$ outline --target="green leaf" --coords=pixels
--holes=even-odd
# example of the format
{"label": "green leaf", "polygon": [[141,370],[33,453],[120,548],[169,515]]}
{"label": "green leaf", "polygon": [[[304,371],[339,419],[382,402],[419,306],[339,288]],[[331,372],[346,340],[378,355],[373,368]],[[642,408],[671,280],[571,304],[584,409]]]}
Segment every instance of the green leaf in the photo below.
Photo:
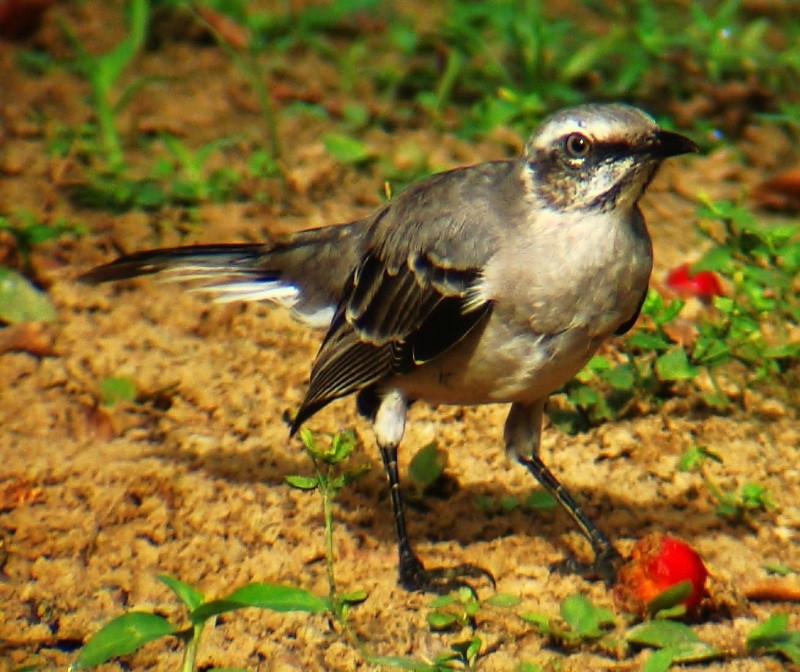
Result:
{"label": "green leaf", "polygon": [[136,388],[134,381],[127,377],[108,377],[101,380],[99,386],[99,390],[103,405],[108,406],[112,405],[120,401],[135,401],[137,395]]}
{"label": "green leaf", "polygon": [[800,571],[794,569],[785,563],[780,562],[766,563],[764,566],[764,570],[770,574],[781,576],[787,576],[791,574],[798,574]]}
{"label": "green leaf", "polygon": [[366,591],[362,590],[358,590],[352,592],[346,593],[339,596],[339,600],[343,603],[351,605],[354,604],[358,604],[363,602],[367,599],[368,595]]}
{"label": "green leaf", "polygon": [[720,464],[723,462],[721,456],[715,452],[705,447],[695,445],[686,450],[679,460],[678,467],[680,471],[691,471],[695,469],[708,459],[712,460]]}
{"label": "green leaf", "polygon": [[328,609],[328,601],[306,590],[293,586],[263,583],[253,583],[242,587],[229,594],[225,599],[238,602],[255,607],[273,610],[278,612],[297,611],[303,611],[315,613]]}
{"label": "green leaf", "polygon": [[655,368],[658,375],[661,380],[669,382],[693,379],[698,373],[698,368],[689,362],[686,352],[681,348],[676,348],[665,353],[657,358],[655,364]]}
{"label": "green leaf", "polygon": [[225,599],[208,600],[190,612],[189,617],[191,621],[194,625],[199,625],[209,619],[224,613],[225,613],[249,607],[245,603]]}
{"label": "green leaf", "polygon": [[444,595],[440,595],[436,597],[430,602],[429,607],[433,609],[439,609],[453,604],[457,601],[455,595],[451,594],[446,594]]}
{"label": "green leaf", "polygon": [[605,608],[595,606],[585,597],[581,595],[574,595],[564,599],[561,604],[560,610],[563,619],[582,637],[596,639],[603,635],[608,626],[613,626],[615,619],[613,612]]}
{"label": "green leaf", "polygon": [[702,258],[692,265],[692,273],[698,273],[704,271],[710,271],[726,273],[729,265],[732,259],[732,250],[724,246],[719,246],[709,249]]}
{"label": "green leaf", "polygon": [[539,665],[534,664],[526,661],[521,661],[523,662],[518,663],[513,672],[543,672],[543,668]]}
{"label": "green leaf", "polygon": [[668,620],[654,620],[642,623],[628,630],[625,637],[628,642],[656,648],[666,648],[700,641],[698,635],[688,626],[679,622]]}
{"label": "green leaf", "polygon": [[312,613],[322,612],[329,608],[329,601],[300,588],[273,584],[255,583],[244,586],[223,598],[203,603],[189,614],[192,623],[199,624],[211,617],[227,612],[247,607],[253,607],[280,612],[298,611]]}
{"label": "green leaf", "polygon": [[605,380],[612,388],[619,390],[631,390],[634,386],[636,378],[634,369],[631,364],[623,364],[614,367],[602,373],[601,378]]}
{"label": "green leaf", "polygon": [[509,608],[518,605],[521,600],[518,596],[506,593],[496,593],[485,600],[485,604],[496,607],[505,608]]}
{"label": "green leaf", "polygon": [[689,643],[666,647],[653,653],[642,668],[642,672],[660,672],[669,669],[673,663],[689,663],[705,661],[720,657],[722,652],[701,641]]}
{"label": "green leaf", "polygon": [[444,630],[449,628],[455,624],[459,620],[459,616],[455,613],[439,611],[435,611],[428,614],[427,619],[429,626],[435,630]]}
{"label": "green leaf", "polygon": [[447,453],[443,450],[439,449],[433,442],[418,451],[413,457],[409,465],[408,473],[413,482],[422,490],[429,487],[441,477],[447,464]]}
{"label": "green leaf", "polygon": [[754,627],[748,634],[746,641],[746,650],[754,652],[759,651],[779,653],[795,664],[800,664],[800,631],[788,631],[789,615],[784,613],[779,613],[771,616],[764,622]]}
{"label": "green leaf", "polygon": [[476,636],[469,640],[462,642],[455,643],[450,647],[454,650],[460,653],[464,661],[468,664],[474,661],[479,653],[482,646],[482,642],[481,638]]}
{"label": "green leaf", "polygon": [[522,620],[536,627],[540,634],[550,634],[553,630],[550,618],[541,612],[527,612],[519,616]]}
{"label": "green leaf", "polygon": [[646,332],[641,330],[637,330],[627,337],[627,343],[631,346],[646,351],[652,350],[661,351],[666,350],[674,344],[664,335],[658,333]]}
{"label": "green leaf", "polygon": [[289,475],[284,478],[288,484],[293,487],[302,490],[312,490],[317,488],[319,484],[319,481],[317,477],[297,475]]}
{"label": "green leaf", "polygon": [[164,618],[158,615],[144,612],[130,612],[108,622],[84,645],[71,669],[83,669],[101,664],[113,658],[129,654],[137,650],[146,643],[175,633],[177,629]]}
{"label": "green leaf", "polygon": [[379,667],[387,667],[411,671],[412,672],[431,672],[432,666],[428,663],[416,659],[398,656],[370,656],[365,659],[370,664]]}
{"label": "green leaf", "polygon": [[374,153],[369,150],[363,143],[349,136],[338,133],[328,133],[323,136],[323,141],[326,151],[341,163],[356,165],[366,163],[374,157]]}
{"label": "green leaf", "polygon": [[164,573],[155,577],[166,586],[185,604],[190,612],[200,606],[205,600],[205,595],[188,584]]}
{"label": "green leaf", "polygon": [[20,274],[10,269],[0,267],[0,321],[12,324],[34,321],[53,321],[56,316],[55,308],[46,294],[37,288]]}
{"label": "green leaf", "polygon": [[660,614],[664,617],[680,616],[685,613],[685,607],[681,610],[677,612],[671,612],[676,607],[683,607],[682,602],[691,595],[693,584],[688,580],[683,580],[662,591],[651,600],[647,606],[648,613],[653,616],[665,611],[670,611],[670,614]]}
{"label": "green leaf", "polygon": [[645,662],[642,668],[642,672],[666,672],[671,666],[673,662],[673,652],[669,649],[655,651]]}
{"label": "green leaf", "polygon": [[556,508],[557,504],[555,500],[551,494],[544,489],[532,491],[526,498],[523,503],[524,508],[536,510],[540,511],[549,510]]}

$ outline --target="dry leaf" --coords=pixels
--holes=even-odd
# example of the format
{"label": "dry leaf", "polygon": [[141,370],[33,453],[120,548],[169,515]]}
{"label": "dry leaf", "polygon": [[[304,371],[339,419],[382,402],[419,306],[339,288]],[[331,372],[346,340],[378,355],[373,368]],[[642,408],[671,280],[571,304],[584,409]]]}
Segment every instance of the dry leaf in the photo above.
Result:
{"label": "dry leaf", "polygon": [[119,432],[113,417],[105,408],[96,405],[92,406],[86,404],[82,404],[82,412],[79,417],[82,422],[81,426],[79,427],[80,433],[101,441],[110,441],[116,437]]}
{"label": "dry leaf", "polygon": [[25,352],[39,357],[50,356],[57,354],[53,346],[53,334],[47,330],[42,323],[34,322],[27,322],[0,329],[0,354],[11,351]]}
{"label": "dry leaf", "polygon": [[250,41],[250,35],[248,30],[223,14],[209,7],[199,4],[195,6],[195,10],[199,16],[203,19],[217,36],[235,49],[243,49],[247,47]]}
{"label": "dry leaf", "polygon": [[0,512],[13,510],[22,506],[33,503],[44,501],[44,492],[42,488],[35,485],[33,481],[16,476],[12,476],[10,481],[4,484],[0,489]]}
{"label": "dry leaf", "polygon": [[785,601],[800,602],[800,580],[785,578],[773,578],[760,580],[750,584],[744,588],[744,594],[748,599],[760,601],[781,602]]}
{"label": "dry leaf", "polygon": [[777,210],[795,212],[800,210],[800,164],[761,182],[753,189],[752,198],[760,207]]}

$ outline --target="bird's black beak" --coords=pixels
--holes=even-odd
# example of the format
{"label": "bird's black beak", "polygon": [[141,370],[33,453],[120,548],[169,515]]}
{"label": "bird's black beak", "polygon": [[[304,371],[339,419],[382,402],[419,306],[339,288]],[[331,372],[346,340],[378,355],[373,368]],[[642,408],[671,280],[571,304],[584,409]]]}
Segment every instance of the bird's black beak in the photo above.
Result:
{"label": "bird's black beak", "polygon": [[654,156],[662,158],[666,158],[679,155],[698,152],[699,148],[695,142],[689,138],[685,136],[675,132],[663,130],[659,130],[654,133],[649,142],[648,150]]}

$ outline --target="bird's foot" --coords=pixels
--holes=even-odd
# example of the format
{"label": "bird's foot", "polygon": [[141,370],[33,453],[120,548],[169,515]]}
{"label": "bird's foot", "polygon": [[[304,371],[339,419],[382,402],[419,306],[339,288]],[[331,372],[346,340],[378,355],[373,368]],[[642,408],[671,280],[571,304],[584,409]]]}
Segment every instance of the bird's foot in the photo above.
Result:
{"label": "bird's foot", "polygon": [[617,572],[625,560],[612,545],[596,555],[593,562],[582,562],[573,557],[568,557],[552,565],[550,569],[561,574],[576,574],[590,580],[602,580],[608,588],[615,583]]}
{"label": "bird's foot", "polygon": [[421,561],[414,555],[406,555],[401,559],[399,567],[399,582],[406,590],[414,592],[425,592],[443,595],[464,588],[469,589],[472,593],[476,593],[475,589],[466,579],[487,580],[494,589],[497,584],[493,576],[488,570],[473,564],[462,564],[450,567],[425,568]]}

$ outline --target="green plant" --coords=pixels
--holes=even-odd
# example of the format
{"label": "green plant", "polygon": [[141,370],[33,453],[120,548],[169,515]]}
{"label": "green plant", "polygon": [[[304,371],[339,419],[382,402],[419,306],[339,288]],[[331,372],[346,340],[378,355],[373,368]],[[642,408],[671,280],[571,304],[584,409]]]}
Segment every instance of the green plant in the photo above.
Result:
{"label": "green plant", "polygon": [[721,464],[723,459],[716,453],[700,446],[691,446],[681,457],[677,467],[682,471],[698,471],[701,475],[706,486],[711,496],[716,503],[716,511],[717,515],[732,522],[743,522],[756,513],[776,508],[765,486],[757,483],[748,482],[734,492],[728,492],[723,489],[709,471],[707,463],[711,461]]}
{"label": "green plant", "polygon": [[631,628],[625,633],[625,641],[630,644],[658,649],[648,659],[642,668],[642,672],[665,672],[673,663],[688,663],[705,661],[722,656],[719,650],[704,642],[700,638],[692,629],[685,624],[669,620],[658,619],[645,622]]}
{"label": "green plant", "polygon": [[86,234],[87,228],[82,224],[60,216],[50,223],[39,219],[31,212],[24,210],[19,210],[9,217],[0,215],[0,232],[6,232],[13,238],[17,252],[23,257],[23,261],[28,262],[31,253],[36,246],[49,240],[57,240],[64,237],[78,238]]}
{"label": "green plant", "polygon": [[764,622],[754,627],[748,634],[745,645],[747,651],[755,653],[767,653],[776,654],[790,661],[796,665],[800,665],[800,631],[788,630],[788,614],[779,613],[771,616]]}
{"label": "green plant", "polygon": [[224,138],[212,141],[195,150],[191,149],[174,135],[164,134],[161,139],[169,154],[169,159],[164,159],[156,162],[152,175],[155,180],[166,183],[165,195],[169,201],[190,204],[209,200],[217,202],[222,201],[230,197],[241,178],[235,171],[224,167],[208,172],[205,165],[212,155],[232,143],[233,140]]}
{"label": "green plant", "polygon": [[555,619],[538,612],[526,612],[521,616],[524,621],[534,626],[539,633],[546,636],[561,646],[575,647],[583,643],[590,643],[608,651],[615,651],[619,649],[619,643],[613,632],[617,622],[614,613],[606,608],[597,606],[581,595],[574,595],[564,599],[560,606],[560,619]]}
{"label": "green plant", "polygon": [[194,588],[168,575],[160,575],[156,577],[179,598],[187,610],[187,623],[178,626],[157,613],[133,611],[112,619],[90,638],[80,651],[70,670],[79,670],[97,666],[114,658],[131,654],[149,642],[166,637],[177,637],[184,645],[181,668],[182,672],[190,672],[196,669],[199,643],[205,626],[221,614],[249,607],[253,607],[280,612],[296,611],[310,613],[316,613],[330,609],[331,605],[329,600],[295,587],[261,583],[248,584],[220,599],[207,600],[203,594]]}
{"label": "green plant", "polygon": [[314,470],[314,476],[293,475],[286,478],[288,484],[298,489],[306,491],[318,491],[322,498],[326,548],[326,567],[329,589],[329,598],[332,611],[341,624],[346,627],[346,615],[349,605],[362,601],[367,597],[362,591],[341,595],[339,594],[335,578],[335,557],[333,543],[334,522],[333,517],[333,503],[340,490],[362,476],[369,468],[365,465],[347,470],[340,470],[339,465],[352,454],[355,447],[355,433],[351,430],[333,435],[326,447],[319,447],[312,432],[306,428],[302,428],[299,435],[304,448],[312,463]]}
{"label": "green plant", "polygon": [[136,384],[130,377],[108,377],[101,380],[99,384],[99,391],[103,406],[111,406],[120,401],[126,401],[131,402],[135,400],[137,396]]}
{"label": "green plant", "polygon": [[99,55],[92,55],[77,39],[72,31],[64,22],[60,25],[76,56],[72,66],[90,85],[100,144],[109,170],[113,172],[119,171],[125,163],[121,140],[115,121],[115,115],[121,105],[125,103],[133,90],[129,87],[114,99],[114,90],[125,68],[129,66],[144,42],[150,13],[149,0],[131,0],[129,7],[129,23],[130,31],[127,37],[106,53]]}
{"label": "green plant", "polygon": [[430,604],[432,610],[428,615],[427,620],[430,627],[436,631],[456,630],[466,627],[474,628],[477,624],[476,618],[482,606],[486,605],[495,607],[508,608],[519,604],[519,598],[511,594],[497,593],[481,602],[474,591],[466,586],[450,594],[436,597]]}
{"label": "green plant", "polygon": [[553,511],[557,506],[557,504],[551,495],[546,491],[542,489],[538,489],[531,492],[528,496],[521,500],[517,496],[510,495],[497,498],[482,494],[475,497],[475,504],[479,509],[488,513],[506,513],[520,508],[524,511],[528,512],[535,511]]}

